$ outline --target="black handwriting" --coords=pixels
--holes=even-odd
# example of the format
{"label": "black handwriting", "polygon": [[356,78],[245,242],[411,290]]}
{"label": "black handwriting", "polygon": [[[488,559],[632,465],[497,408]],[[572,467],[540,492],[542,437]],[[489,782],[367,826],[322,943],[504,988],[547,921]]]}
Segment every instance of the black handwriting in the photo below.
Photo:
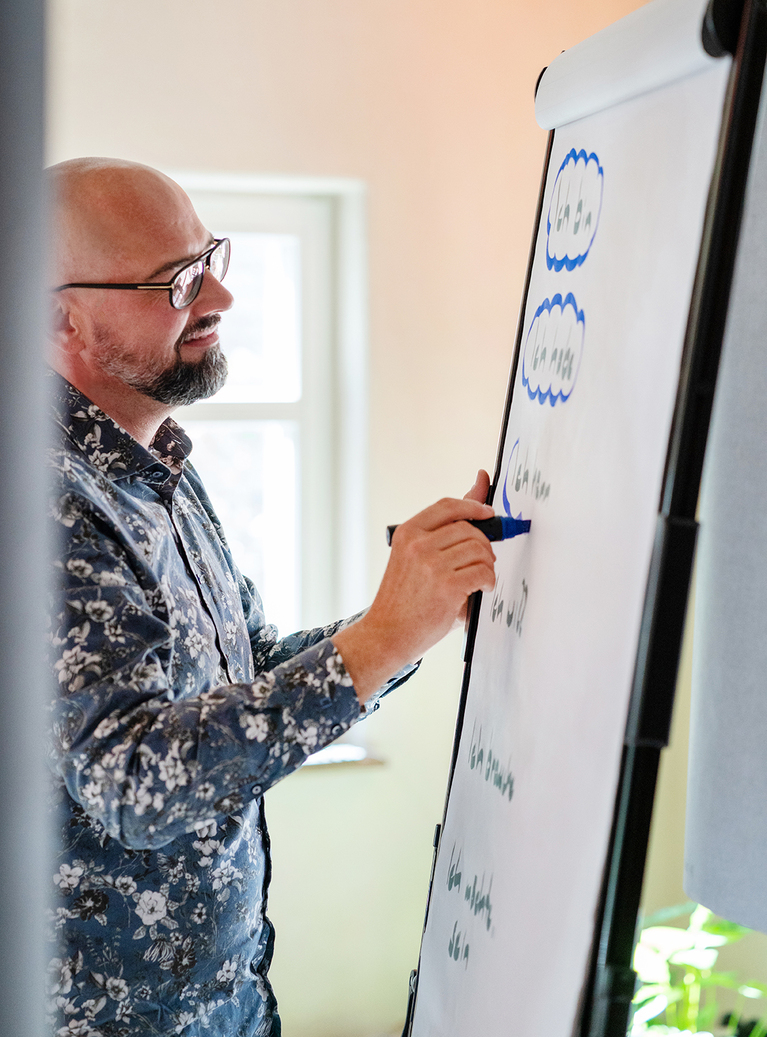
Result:
{"label": "black handwriting", "polygon": [[482,727],[477,731],[476,719],[472,731],[468,760],[470,769],[478,772],[484,779],[488,783],[511,801],[514,790],[514,779],[511,769],[510,761],[504,766],[497,754],[493,754],[492,743],[486,748],[483,744],[482,737]]}

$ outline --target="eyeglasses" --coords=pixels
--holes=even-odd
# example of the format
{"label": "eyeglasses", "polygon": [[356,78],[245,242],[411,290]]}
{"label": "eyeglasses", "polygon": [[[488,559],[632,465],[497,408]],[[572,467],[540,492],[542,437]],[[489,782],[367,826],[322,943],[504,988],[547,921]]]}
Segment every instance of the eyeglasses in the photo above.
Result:
{"label": "eyeglasses", "polygon": [[92,288],[147,291],[154,290],[168,290],[171,305],[178,310],[188,307],[197,296],[201,289],[206,269],[210,271],[219,282],[223,281],[228,268],[230,257],[230,240],[225,238],[215,240],[211,247],[178,271],[169,283],[137,283],[133,284],[113,283],[71,283],[56,287],[54,291],[60,291],[71,288]]}

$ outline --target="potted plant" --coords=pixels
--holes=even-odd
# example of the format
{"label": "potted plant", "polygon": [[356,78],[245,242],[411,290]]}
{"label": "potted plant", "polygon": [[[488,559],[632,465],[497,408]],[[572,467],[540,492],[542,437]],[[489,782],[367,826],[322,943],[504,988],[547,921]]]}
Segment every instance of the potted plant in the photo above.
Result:
{"label": "potted plant", "polygon": [[[749,1000],[767,997],[767,984],[742,981],[734,972],[716,972],[717,957],[722,946],[738,941],[752,931],[720,918],[704,907],[691,903],[659,911],[645,919],[633,962],[640,982],[635,998],[631,1037],[660,1037],[664,1035],[714,1034],[741,1037],[767,1037],[767,1015],[745,1021]],[[736,1009],[722,1017],[716,996],[718,989],[737,991]],[[663,924],[685,915],[690,915],[687,928]]]}

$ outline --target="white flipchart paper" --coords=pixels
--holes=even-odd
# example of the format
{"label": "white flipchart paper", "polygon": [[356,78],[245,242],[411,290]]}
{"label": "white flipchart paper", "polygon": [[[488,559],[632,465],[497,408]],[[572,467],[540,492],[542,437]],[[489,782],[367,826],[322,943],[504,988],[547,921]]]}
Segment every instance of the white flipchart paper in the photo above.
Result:
{"label": "white flipchart paper", "polygon": [[537,90],[535,104],[536,119],[543,128],[552,129],[587,116],[703,70],[712,62],[702,45],[702,26],[708,0],[653,0],[589,38],[560,54],[545,71]]}
{"label": "white flipchart paper", "polygon": [[725,59],[694,75],[560,128],[555,134],[522,329],[521,350],[494,505],[498,513],[532,519],[531,534],[497,545],[497,587],[483,599],[461,734],[437,860],[421,955],[413,1037],[509,1037],[567,1037],[573,1029],[586,972],[613,812],[626,719],[684,336],[729,65]]}

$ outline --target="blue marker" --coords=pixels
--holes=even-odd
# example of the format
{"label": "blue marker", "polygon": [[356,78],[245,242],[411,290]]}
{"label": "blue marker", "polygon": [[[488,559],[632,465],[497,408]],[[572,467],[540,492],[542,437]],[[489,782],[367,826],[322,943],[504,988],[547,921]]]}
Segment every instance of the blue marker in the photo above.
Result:
{"label": "blue marker", "polygon": [[[518,519],[502,516],[496,516],[492,518],[481,520],[469,520],[469,524],[481,531],[490,541],[500,541],[510,539],[519,535],[529,532],[531,525],[531,520]],[[387,543],[391,546],[393,534],[399,526],[393,525],[387,527]]]}

